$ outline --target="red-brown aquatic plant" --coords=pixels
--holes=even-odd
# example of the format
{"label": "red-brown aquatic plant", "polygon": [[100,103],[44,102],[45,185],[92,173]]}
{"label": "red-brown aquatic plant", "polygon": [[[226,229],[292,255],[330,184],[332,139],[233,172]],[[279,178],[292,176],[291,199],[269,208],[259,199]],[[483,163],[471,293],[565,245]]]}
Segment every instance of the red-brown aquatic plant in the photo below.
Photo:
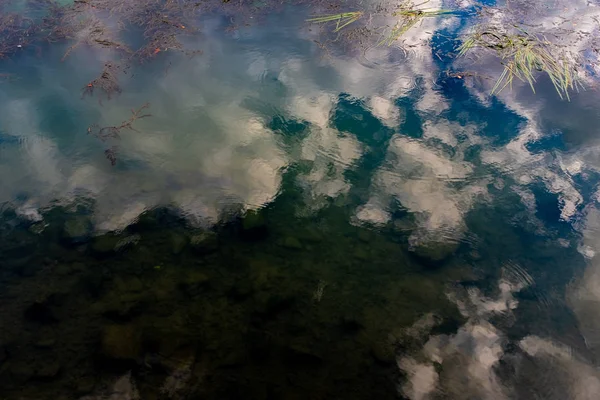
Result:
{"label": "red-brown aquatic plant", "polygon": [[[140,132],[132,125],[138,120],[152,116],[144,112],[150,107],[150,103],[146,103],[137,109],[132,109],[130,118],[124,121],[119,126],[110,126],[100,127],[96,124],[89,126],[86,132],[98,138],[104,142],[110,139],[120,139],[120,135],[123,130],[127,130],[136,132]],[[116,164],[117,159],[116,155],[117,151],[117,146],[112,146],[105,151],[105,156],[110,161],[113,166]]]}

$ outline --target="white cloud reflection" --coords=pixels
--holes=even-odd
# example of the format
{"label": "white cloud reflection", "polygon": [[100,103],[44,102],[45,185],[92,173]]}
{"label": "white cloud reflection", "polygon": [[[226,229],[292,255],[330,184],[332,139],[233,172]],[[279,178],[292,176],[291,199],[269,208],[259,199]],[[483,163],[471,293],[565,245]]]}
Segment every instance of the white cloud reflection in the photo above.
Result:
{"label": "white cloud reflection", "polygon": [[[151,77],[138,72],[146,84],[142,87],[131,87],[119,97],[94,108],[95,119],[85,118],[85,123],[114,124],[129,117],[126,110],[150,101],[152,118],[135,122],[139,132],[124,132],[118,144],[119,165],[112,169],[102,157],[104,145],[92,137],[70,141],[45,130],[44,122],[36,120],[37,108],[25,94],[3,109],[2,130],[29,143],[19,148],[19,156],[2,162],[2,166],[28,172],[13,179],[3,179],[2,201],[17,201],[22,194],[29,205],[45,206],[58,198],[68,202],[76,195],[88,195],[96,200],[95,216],[99,230],[119,229],[132,222],[138,213],[158,205],[176,205],[195,223],[214,223],[225,205],[236,202],[246,208],[259,208],[274,200],[280,189],[282,174],[286,166],[298,161],[310,161],[310,171],[300,175],[297,182],[304,188],[308,210],[316,209],[351,189],[344,175],[364,155],[365,147],[351,132],[337,132],[331,121],[340,93],[364,100],[375,117],[396,131],[402,114],[395,102],[398,98],[409,96],[418,77],[424,87],[416,108],[427,113],[438,113],[447,108],[446,102],[433,86],[438,72],[427,44],[439,23],[431,17],[411,31],[403,40],[403,47],[411,49],[411,56],[393,65],[393,74],[385,65],[391,49],[384,47],[371,49],[367,57],[385,67],[375,69],[349,57],[318,57],[319,48],[311,42],[317,33],[304,30],[289,30],[282,26],[247,28],[240,32],[238,40],[224,39],[218,19],[204,23],[203,55],[190,60],[173,57],[168,70]],[[446,159],[422,143],[408,141],[404,159],[423,165],[423,178],[418,172],[402,185],[413,193],[401,199],[417,212],[429,213],[426,223],[433,227],[458,224],[465,205],[443,182],[448,178],[464,178],[469,167],[462,162]],[[76,76],[89,76],[110,54],[88,51],[86,60],[77,57],[38,88],[38,93],[70,95]],[[279,111],[290,117],[310,123],[308,134],[290,154],[281,143],[281,138],[268,128],[270,112]],[[377,178],[381,185],[396,186],[394,170],[381,170]],[[75,106],[88,116],[94,99]],[[277,52],[263,44],[272,37],[286,38],[273,45]],[[391,143],[397,153],[404,139],[398,134]],[[454,146],[451,131],[437,138]],[[85,134],[84,126],[80,132],[60,133],[74,137]],[[50,74],[42,65],[38,71],[42,76]],[[445,202],[443,207],[433,208],[434,201]],[[306,44],[310,44],[311,54],[306,54]]]}
{"label": "white cloud reflection", "polygon": [[[497,296],[488,298],[475,288],[451,291],[447,294],[467,320],[454,334],[431,335],[417,352],[398,356],[398,366],[407,376],[401,387],[401,393],[412,400],[432,400],[442,398],[496,400],[541,398],[551,400],[567,399],[590,400],[596,398],[600,387],[600,374],[592,364],[573,349],[552,339],[531,335],[512,343],[506,333],[490,322],[493,317],[502,316],[504,320],[514,320],[513,310],[520,306],[514,295],[530,285],[531,281],[523,280],[516,283],[503,278],[498,285]],[[407,332],[414,335],[418,330],[411,328]],[[415,326],[425,326],[421,320],[416,322]],[[435,324],[429,324],[426,328],[431,329]]]}
{"label": "white cloud reflection", "polygon": [[[365,206],[359,207],[357,214],[357,219],[374,224],[386,224],[391,216],[387,210],[392,200],[396,200],[417,217],[419,226],[410,240],[416,245],[423,241],[436,240],[434,241],[460,239],[465,230],[464,217],[476,199],[485,197],[486,189],[482,182],[469,182],[470,177],[473,173],[473,166],[464,160],[460,152],[451,157],[443,151],[428,146],[425,142],[405,137],[398,134],[391,139],[386,162],[375,174],[371,191],[371,198]],[[455,183],[463,184],[460,191],[451,186]],[[441,136],[447,133],[444,126]]]}

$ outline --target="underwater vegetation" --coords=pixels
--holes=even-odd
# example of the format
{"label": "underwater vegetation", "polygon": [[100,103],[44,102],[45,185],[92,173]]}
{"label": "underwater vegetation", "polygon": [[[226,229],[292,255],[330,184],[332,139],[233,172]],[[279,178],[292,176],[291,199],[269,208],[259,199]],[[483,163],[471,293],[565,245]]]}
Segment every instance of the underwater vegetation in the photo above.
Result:
{"label": "underwater vegetation", "polygon": [[363,12],[358,11],[356,12],[349,12],[331,15],[320,16],[308,19],[307,22],[318,23],[335,22],[335,26],[334,33],[339,31],[350,24],[356,21],[363,16]]}
{"label": "underwater vegetation", "polygon": [[422,21],[423,19],[433,17],[450,14],[453,12],[449,10],[438,10],[418,9],[416,8],[426,3],[422,3],[418,5],[410,7],[406,5],[401,6],[399,11],[395,11],[392,15],[398,18],[398,22],[394,25],[389,34],[380,41],[379,44],[384,44],[390,46],[400,38],[413,27]]}
{"label": "underwater vegetation", "polygon": [[[135,121],[152,116],[151,115],[142,113],[151,106],[148,102],[137,109],[132,109],[130,119],[123,121],[119,126],[114,126],[98,127],[97,124],[88,127],[87,133],[98,138],[104,142],[110,139],[120,139],[120,135],[123,130],[127,130],[140,133],[133,125]],[[116,155],[116,147],[113,146],[105,151],[106,158],[110,161],[113,166],[115,165],[117,160]]]}
{"label": "underwater vegetation", "polygon": [[391,3],[393,9],[384,8],[378,9],[372,13],[368,13],[364,11],[345,12],[337,14],[317,16],[306,20],[306,22],[323,24],[321,23],[335,22],[335,27],[333,32],[338,32],[344,28],[362,18],[367,17],[372,18],[374,14],[392,17],[396,21],[390,29],[385,29],[389,32],[382,34],[383,38],[377,44],[390,46],[396,42],[401,36],[424,19],[430,17],[454,13],[450,10],[441,10],[421,8],[430,1],[428,0],[422,3],[416,4],[410,1],[403,1]]}

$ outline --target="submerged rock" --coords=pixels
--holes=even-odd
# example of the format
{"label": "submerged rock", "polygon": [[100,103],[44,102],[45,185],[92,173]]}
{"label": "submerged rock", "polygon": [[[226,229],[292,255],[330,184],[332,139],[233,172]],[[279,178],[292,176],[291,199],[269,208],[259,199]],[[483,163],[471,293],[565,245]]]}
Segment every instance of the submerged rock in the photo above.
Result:
{"label": "submerged rock", "polygon": [[35,372],[34,366],[30,363],[26,362],[12,362],[8,364],[8,370],[12,378],[17,382],[24,382],[28,380],[33,376],[34,376]]}
{"label": "submerged rock", "polygon": [[379,340],[371,343],[370,351],[374,359],[383,364],[392,364],[395,362],[396,356],[393,345],[388,342]]}
{"label": "submerged rock", "polygon": [[140,234],[136,234],[125,236],[117,236],[113,234],[107,234],[94,238],[91,247],[91,252],[98,257],[105,257],[117,252],[124,251],[135,246],[140,242],[141,238]]}
{"label": "submerged rock", "polygon": [[79,400],[140,400],[139,392],[129,372],[118,379],[110,389],[102,393],[80,397]]}
{"label": "submerged rock", "polygon": [[42,233],[43,233],[47,226],[43,221],[41,222],[37,222],[29,226],[28,230],[32,233],[38,235]]}
{"label": "submerged rock", "polygon": [[259,240],[267,236],[267,227],[266,220],[262,213],[256,210],[249,210],[245,215],[242,221],[242,236],[247,239],[252,240]]}
{"label": "submerged rock", "polygon": [[34,235],[23,231],[14,231],[10,235],[0,237],[0,267],[11,269],[16,271],[16,272],[28,275],[28,269],[31,260],[36,254],[39,241]]}
{"label": "submerged rock", "polygon": [[188,243],[188,240],[186,236],[174,233],[171,236],[171,250],[172,254],[176,255],[180,254]]}
{"label": "submerged rock", "polygon": [[26,308],[24,314],[27,319],[31,321],[43,324],[49,324],[57,322],[59,319],[55,311],[52,303],[50,297],[47,297],[42,299],[37,300]]}
{"label": "submerged rock", "polygon": [[4,346],[0,345],[0,369],[5,361],[7,360],[8,356],[7,352]]}
{"label": "submerged rock", "polygon": [[160,389],[160,393],[170,399],[180,399],[184,397],[184,395],[188,388],[192,374],[192,370],[195,360],[195,356],[191,355],[178,362],[178,365],[174,367],[172,372],[167,378]]}
{"label": "submerged rock", "polygon": [[285,361],[291,365],[315,368],[319,367],[323,364],[324,360],[321,354],[311,345],[300,340],[296,340],[291,342],[285,350],[284,355]]}
{"label": "submerged rock", "polygon": [[69,244],[81,244],[86,242],[90,240],[91,238],[93,226],[89,218],[85,216],[75,216],[67,220],[63,226],[62,237],[64,241]]}
{"label": "submerged rock", "polygon": [[17,258],[8,258],[0,261],[0,267],[4,267],[12,270],[16,273],[25,277],[32,276],[36,273],[37,270],[36,265],[31,262],[33,258],[33,254],[31,255],[25,256]]}
{"label": "submerged rock", "polygon": [[457,241],[446,241],[442,242],[438,241],[428,241],[411,245],[410,251],[419,258],[425,261],[436,263],[442,262],[454,254],[461,243]]}
{"label": "submerged rock", "polygon": [[81,268],[81,264],[76,263],[74,264],[60,263],[62,264],[51,264],[49,265],[53,265],[53,270],[57,275],[64,276],[68,276],[82,271],[85,268]]}
{"label": "submerged rock", "polygon": [[125,321],[129,320],[143,311],[150,300],[150,294],[143,292],[127,292],[111,291],[102,301],[94,305],[93,309],[94,309],[107,317],[117,321]]}
{"label": "submerged rock", "polygon": [[245,215],[242,222],[242,228],[246,231],[250,230],[263,228],[267,225],[264,217],[259,211],[255,210],[249,210]]}
{"label": "submerged rock", "polygon": [[135,277],[130,277],[126,279],[119,277],[115,278],[114,283],[115,287],[119,292],[124,293],[139,293],[144,291],[145,287],[143,282],[139,278],[134,276]]}
{"label": "submerged rock", "polygon": [[86,377],[79,378],[75,383],[75,390],[78,396],[85,395],[91,393],[94,389],[96,382],[95,378],[91,376],[84,376]]}
{"label": "submerged rock", "polygon": [[206,286],[207,288],[209,281],[209,277],[205,274],[201,272],[197,271],[189,271],[185,276],[185,277],[180,284],[180,287],[188,294],[192,296],[201,293]]}
{"label": "submerged rock", "polygon": [[56,344],[56,340],[53,338],[50,337],[46,338],[42,338],[35,342],[34,345],[36,347],[42,349],[52,348]]}
{"label": "submerged rock", "polygon": [[55,359],[48,362],[42,364],[37,367],[33,377],[43,379],[48,379],[53,378],[59,374],[61,367],[60,363]]}
{"label": "submerged rock", "polygon": [[302,250],[303,247],[301,243],[298,239],[294,237],[289,236],[284,239],[280,241],[280,245],[288,249],[297,250]]}
{"label": "submerged rock", "polygon": [[117,244],[120,240],[120,238],[111,234],[105,234],[97,237],[93,240],[91,248],[92,253],[96,256],[101,257],[107,256],[115,252],[115,248]]}
{"label": "submerged rock", "polygon": [[312,227],[308,227],[298,232],[294,232],[294,236],[302,242],[317,244],[321,243],[324,239],[322,233],[316,228]]}
{"label": "submerged rock", "polygon": [[138,234],[134,234],[125,237],[119,240],[115,245],[114,250],[117,251],[123,251],[132,247],[133,247],[138,244],[142,237]]}
{"label": "submerged rock", "polygon": [[207,231],[192,236],[190,240],[190,245],[196,252],[201,253],[210,253],[216,251],[218,248],[218,237],[216,233]]}
{"label": "submerged rock", "polygon": [[103,356],[110,359],[129,361],[133,361],[137,360],[141,353],[141,332],[138,331],[134,325],[110,325],[105,327],[102,336],[101,347]]}
{"label": "submerged rock", "polygon": [[56,344],[56,340],[53,331],[49,329],[39,329],[37,338],[35,342],[34,341],[34,346],[41,349],[45,349],[52,348]]}
{"label": "submerged rock", "polygon": [[139,400],[140,398],[137,388],[132,378],[130,373],[125,375],[118,380],[113,387],[112,393],[108,399],[111,400]]}
{"label": "submerged rock", "polygon": [[362,261],[366,261],[370,259],[370,256],[368,250],[369,249],[364,246],[357,246],[354,250],[354,256],[357,260]]}

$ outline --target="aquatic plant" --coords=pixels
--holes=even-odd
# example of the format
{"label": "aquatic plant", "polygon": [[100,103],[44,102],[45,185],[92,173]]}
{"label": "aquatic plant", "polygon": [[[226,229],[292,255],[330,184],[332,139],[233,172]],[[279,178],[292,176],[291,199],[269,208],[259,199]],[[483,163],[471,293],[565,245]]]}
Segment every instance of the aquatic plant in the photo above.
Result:
{"label": "aquatic plant", "polygon": [[[118,75],[123,69],[118,63],[112,62],[106,62],[101,73],[98,77],[86,84],[86,85],[83,89],[82,97],[89,96],[93,96],[95,90],[100,89],[103,93],[109,101],[113,95],[121,93],[121,88],[119,82]],[[98,101],[102,103],[100,96]]]}
{"label": "aquatic plant", "polygon": [[137,132],[140,132],[133,127],[133,123],[137,120],[152,116],[149,114],[143,114],[144,110],[150,107],[150,103],[146,103],[139,108],[131,110],[131,116],[128,120],[124,121],[118,126],[109,126],[100,128],[96,130],[97,125],[93,125],[88,128],[88,134],[92,134],[100,139],[104,141],[110,138],[119,139],[120,137],[120,132],[125,129]]}
{"label": "aquatic plant", "polygon": [[[384,44],[388,45],[392,44],[414,26],[425,18],[454,13],[452,10],[435,10],[418,8],[428,3],[429,0],[416,5],[410,1],[405,1],[398,6],[397,11],[392,12],[391,16],[395,17],[399,20],[391,29],[388,33],[383,35],[383,39],[378,42],[378,46]],[[316,23],[322,23],[335,22],[336,26],[333,32],[338,32],[349,25],[359,20],[366,13],[363,11],[355,11],[351,12],[347,12],[330,15],[324,15],[308,19],[307,22]],[[389,12],[383,11],[384,15]]]}
{"label": "aquatic plant", "polygon": [[96,45],[105,48],[114,48],[123,51],[127,53],[131,53],[127,46],[115,40],[112,36],[113,35],[103,22],[96,18],[92,17],[82,21],[83,29],[77,33],[77,41],[67,49],[62,59],[63,62],[70,54],[73,50],[82,45]]}
{"label": "aquatic plant", "polygon": [[[113,126],[99,127],[95,124],[87,128],[87,132],[103,141],[107,141],[109,139],[120,139],[120,133],[124,130],[139,132],[133,125],[134,122],[140,119],[146,118],[151,116],[151,114],[145,114],[144,111],[150,107],[150,103],[146,103],[137,109],[131,109],[131,117],[117,126]],[[112,166],[116,165],[117,157],[117,146],[113,146],[106,150],[105,151],[105,156],[110,161]]]}
{"label": "aquatic plant", "polygon": [[315,303],[319,303],[321,301],[324,294],[324,291],[327,286],[326,282],[322,280],[319,280],[317,286],[317,287],[313,293],[313,294],[312,298]]}
{"label": "aquatic plant", "polygon": [[443,9],[437,10],[421,9],[417,8],[427,3],[429,0],[417,5],[413,5],[412,2],[407,2],[400,5],[400,9],[392,14],[394,17],[398,17],[398,21],[392,28],[388,34],[383,36],[385,37],[377,45],[391,45],[413,27],[424,19],[427,18],[443,15],[452,14],[453,10],[447,10]]}
{"label": "aquatic plant", "polygon": [[337,32],[354,22],[355,22],[363,16],[363,11],[354,11],[352,12],[348,12],[330,15],[325,15],[312,18],[308,19],[307,22],[318,23],[336,22],[336,27],[333,32]]}
{"label": "aquatic plant", "polygon": [[117,159],[117,147],[115,146],[111,146],[111,147],[105,150],[104,153],[106,158],[108,159],[112,166],[116,165]]}
{"label": "aquatic plant", "polygon": [[32,19],[16,13],[6,13],[0,16],[0,59],[4,58],[17,51],[18,51],[31,42],[34,35],[38,28]]}
{"label": "aquatic plant", "polygon": [[[177,50],[189,55],[199,54],[196,49],[186,50],[178,38],[180,34],[190,34],[196,32],[192,22],[186,22],[195,15],[200,6],[207,8],[205,3],[165,0],[143,0],[132,2],[125,2],[118,0],[77,0],[71,4],[61,4],[51,0],[31,0],[40,2],[44,8],[42,16],[35,19],[26,18],[16,14],[0,15],[0,57],[28,44],[38,42],[45,43],[73,42],[67,48],[62,58],[63,62],[78,48],[85,46],[110,49],[116,52],[115,61],[106,64],[99,78],[88,83],[84,88],[83,95],[92,95],[96,89],[101,89],[109,100],[114,93],[120,92],[117,76],[119,71],[124,71],[134,62],[142,62],[156,57],[158,53],[170,50]],[[144,41],[136,48],[131,48],[119,40],[120,32],[130,28],[139,29],[143,32]],[[0,10],[3,2],[8,0],[0,0]]]}
{"label": "aquatic plant", "polygon": [[458,49],[458,56],[464,56],[471,51],[477,48],[481,48],[492,52],[499,58],[504,68],[492,89],[491,94],[498,94],[507,87],[511,87],[515,78],[521,81],[528,83],[535,94],[536,73],[544,72],[550,79],[560,97],[570,99],[569,91],[577,90],[581,85],[577,76],[577,64],[567,57],[567,55],[542,36],[532,34],[520,28],[514,33],[501,32],[491,27],[486,29],[478,28],[468,34]]}
{"label": "aquatic plant", "polygon": [[189,33],[194,30],[185,21],[185,9],[175,8],[169,7],[174,2],[166,2],[162,9],[148,15],[136,15],[131,17],[131,21],[144,29],[144,37],[146,42],[134,55],[140,62],[156,56],[159,52],[163,51],[174,50],[181,51],[185,48],[178,39],[179,34]]}

